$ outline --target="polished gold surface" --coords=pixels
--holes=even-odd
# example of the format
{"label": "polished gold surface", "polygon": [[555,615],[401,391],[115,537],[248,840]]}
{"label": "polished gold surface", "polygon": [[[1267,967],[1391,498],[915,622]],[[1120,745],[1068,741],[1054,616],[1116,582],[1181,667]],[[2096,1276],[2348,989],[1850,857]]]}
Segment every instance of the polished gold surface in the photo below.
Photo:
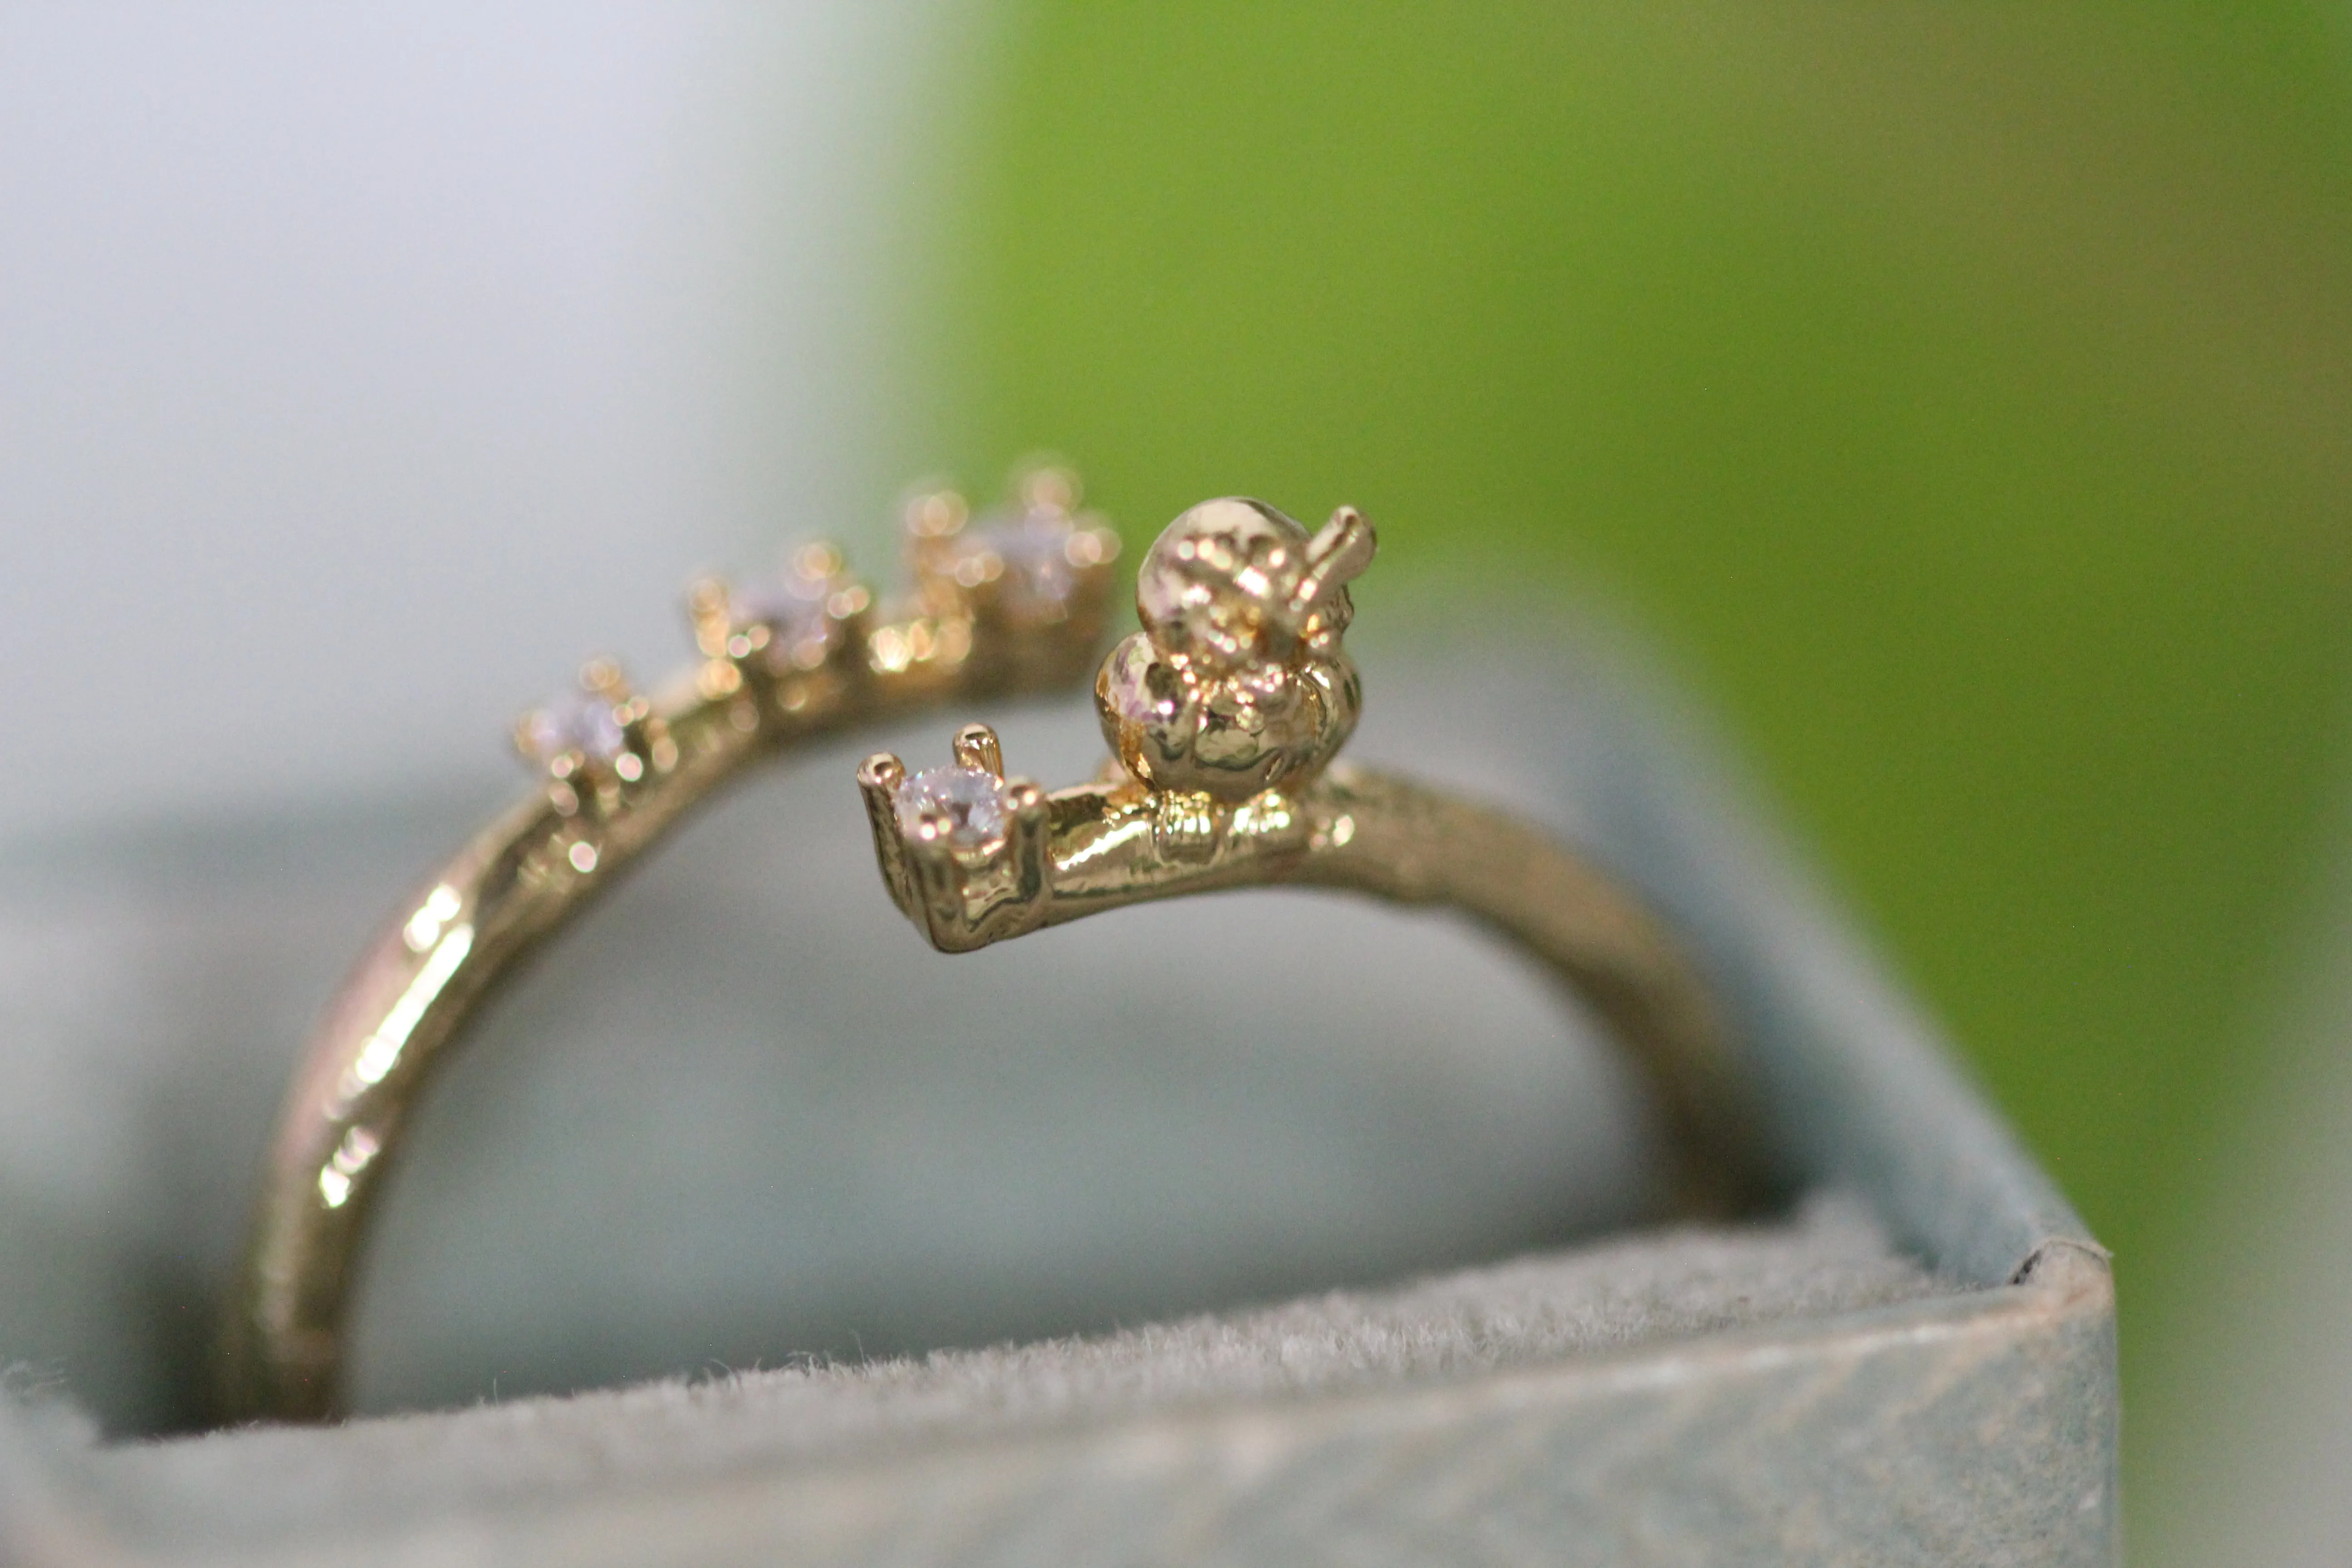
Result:
{"label": "polished gold surface", "polygon": [[839,552],[822,544],[797,552],[777,581],[744,588],[709,581],[691,590],[688,611],[701,659],[688,674],[652,696],[638,695],[609,659],[591,662],[575,692],[525,717],[515,742],[540,775],[530,793],[427,879],[355,969],[317,1031],[282,1110],[222,1343],[224,1413],[232,1417],[323,1418],[336,1413],[354,1262],[408,1110],[491,985],[586,908],[625,867],[744,765],[828,733],[959,699],[1066,687],[1084,680],[1103,637],[1118,537],[1078,507],[1076,479],[1055,468],[1028,472],[1004,515],[968,524],[964,501],[947,491],[917,496],[906,509],[912,584],[889,605],[846,574]]}
{"label": "polished gold surface", "polygon": [[[1658,923],[1617,884],[1531,826],[1402,780],[1334,764],[1361,710],[1361,682],[1340,644],[1352,610],[1346,585],[1372,558],[1371,525],[1346,508],[1314,535],[1263,502],[1221,500],[1192,509],[1160,536],[1138,574],[1139,631],[1102,661],[1095,692],[1111,756],[1098,782],[1053,793],[1006,776],[998,736],[983,724],[956,731],[948,765],[912,773],[887,753],[869,757],[857,773],[889,893],[940,949],[961,952],[1103,909],[1183,893],[1268,883],[1327,886],[1460,909],[1509,937],[1575,987],[1613,1027],[1656,1088],[1687,1205],[1721,1209],[1748,1190],[1748,1115],[1718,1016],[1704,984]],[[1008,512],[976,526],[952,493],[919,495],[906,511],[912,584],[901,600],[880,604],[828,545],[802,549],[779,580],[749,590],[707,581],[688,605],[701,663],[668,689],[643,697],[608,660],[588,665],[577,692],[524,718],[515,738],[540,775],[530,794],[431,877],[360,964],[319,1029],[283,1111],[224,1342],[225,1407],[230,1416],[318,1419],[336,1413],[354,1264],[408,1109],[488,990],[701,800],[746,764],[815,736],[955,700],[1077,684],[1103,636],[1116,537],[1078,510],[1075,478],[1042,468],[1024,475]],[[1115,984],[1196,987],[1216,975],[1162,976],[1140,965]]]}
{"label": "polished gold surface", "polygon": [[[1225,499],[1192,509],[1158,539],[1139,569],[1138,605],[1143,628],[1111,651],[1096,683],[1097,710],[1115,756],[1098,781],[1049,793],[1029,779],[1005,776],[998,739],[983,726],[967,725],[952,742],[953,768],[910,775],[898,757],[877,752],[857,770],[884,880],[893,900],[942,952],[964,952],[1108,909],[1186,894],[1270,883],[1343,888],[1404,903],[1452,905],[1514,941],[1578,990],[1615,1029],[1654,1084],[1676,1157],[1675,1189],[1685,1207],[1717,1211],[1739,1203],[1756,1180],[1746,1098],[1709,989],[1664,930],[1625,889],[1552,839],[1512,817],[1391,776],[1334,763],[1361,710],[1360,680],[1339,644],[1352,611],[1345,585],[1372,557],[1373,530],[1359,512],[1344,507],[1314,536],[1263,502]],[[1207,974],[1139,979],[1184,988],[1216,983]]]}

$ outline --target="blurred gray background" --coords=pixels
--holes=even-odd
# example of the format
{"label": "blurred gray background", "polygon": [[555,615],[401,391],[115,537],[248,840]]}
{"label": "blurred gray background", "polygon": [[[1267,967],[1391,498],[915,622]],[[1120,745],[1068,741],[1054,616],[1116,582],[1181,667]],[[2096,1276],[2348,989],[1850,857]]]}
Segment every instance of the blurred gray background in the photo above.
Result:
{"label": "blurred gray background", "polygon": [[823,531],[886,541],[884,509],[902,476],[877,473],[876,429],[892,382],[883,299],[919,194],[912,153],[935,121],[940,62],[965,26],[940,0],[669,7],[593,1],[567,5],[12,5],[0,13],[0,665],[10,690],[5,840],[78,822],[428,780],[495,753],[516,712],[600,650],[660,672],[681,652],[677,593],[697,569],[763,569],[786,541]]}

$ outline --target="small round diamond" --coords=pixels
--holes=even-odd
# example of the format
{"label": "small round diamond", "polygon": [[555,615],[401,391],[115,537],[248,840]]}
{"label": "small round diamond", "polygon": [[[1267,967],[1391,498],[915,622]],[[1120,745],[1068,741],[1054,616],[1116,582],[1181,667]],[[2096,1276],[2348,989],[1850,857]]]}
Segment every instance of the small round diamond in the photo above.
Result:
{"label": "small round diamond", "polygon": [[988,579],[983,568],[992,563],[1002,568],[993,576],[998,602],[1010,615],[1020,620],[1054,620],[1065,614],[1077,577],[1069,552],[1076,531],[1066,516],[1048,510],[990,518],[966,532],[957,574],[970,587]]}
{"label": "small round diamond", "polygon": [[739,624],[763,623],[775,630],[781,639],[798,639],[819,628],[824,610],[824,584],[795,577],[756,584],[732,592],[730,608]]}
{"label": "small round diamond", "polygon": [[910,836],[917,833],[926,817],[936,812],[949,819],[948,841],[958,848],[978,848],[1002,840],[1005,831],[1005,808],[1001,781],[983,769],[940,765],[908,776],[898,789],[896,803],[900,828]]}
{"label": "small round diamond", "polygon": [[821,657],[829,634],[825,612],[826,584],[824,581],[793,574],[733,591],[730,596],[730,616],[738,627],[760,624],[769,628],[770,660],[780,670],[794,660],[811,665]]}
{"label": "small round diamond", "polygon": [[599,762],[611,762],[626,748],[625,733],[609,700],[584,692],[571,692],[556,698],[530,714],[525,724],[530,748],[539,759],[550,762],[572,751]]}

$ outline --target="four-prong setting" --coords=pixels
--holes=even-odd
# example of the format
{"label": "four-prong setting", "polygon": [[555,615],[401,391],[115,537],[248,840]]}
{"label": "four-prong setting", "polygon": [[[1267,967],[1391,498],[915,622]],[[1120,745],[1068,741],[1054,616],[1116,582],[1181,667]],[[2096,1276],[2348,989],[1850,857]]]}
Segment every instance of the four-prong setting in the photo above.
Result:
{"label": "four-prong setting", "polygon": [[706,576],[689,590],[687,611],[701,661],[690,679],[648,700],[631,689],[611,659],[592,661],[580,688],[527,713],[516,726],[517,748],[545,776],[555,851],[566,855],[583,813],[616,824],[653,809],[652,784],[692,774],[689,795],[759,751],[827,730],[852,714],[917,708],[951,694],[1038,690],[1081,680],[1099,642],[1118,539],[1095,513],[1079,511],[1076,476],[1059,467],[1033,465],[1016,475],[1013,504],[968,526],[969,507],[955,490],[932,489],[912,496],[903,514],[913,582],[887,603],[848,571],[840,549],[822,542],[795,549],[778,575],[744,585]]}
{"label": "four-prong setting", "polygon": [[1009,504],[974,518],[961,496],[949,489],[919,493],[908,504],[906,518],[921,595],[940,620],[963,619],[973,645],[968,682],[982,689],[1034,688],[1080,679],[1096,655],[1106,622],[1118,538],[1098,513],[1081,510],[1082,489],[1076,472],[1053,462],[1035,462],[1016,473]]}
{"label": "four-prong setting", "polygon": [[516,726],[515,743],[521,756],[543,768],[551,797],[560,816],[570,816],[592,805],[608,813],[616,808],[629,789],[674,766],[677,754],[666,723],[648,700],[634,691],[616,661],[600,657],[583,667],[576,689],[562,694],[525,714]]}
{"label": "four-prong setting", "polygon": [[952,763],[909,773],[898,757],[884,752],[866,758],[857,773],[885,880],[896,904],[945,952],[967,951],[1033,929],[1043,921],[1047,884],[1049,812],[1045,792],[1030,779],[1004,777],[1001,744],[993,730],[975,723],[960,730],[951,744]]}
{"label": "four-prong setting", "polygon": [[716,577],[701,579],[689,592],[688,609],[697,645],[706,658],[696,682],[702,696],[712,700],[740,697],[740,720],[750,726],[770,712],[785,720],[824,710],[865,668],[866,624],[873,605],[872,591],[848,574],[841,551],[822,541],[793,551],[781,574],[761,582],[738,587]]}
{"label": "four-prong setting", "polygon": [[[940,947],[957,952],[1118,905],[1221,889],[1286,883],[1449,907],[1489,925],[1575,987],[1633,1048],[1660,1092],[1665,1127],[1694,1160],[1686,1184],[1696,1203],[1743,1196],[1749,1170],[1748,1106],[1706,982],[1638,900],[1538,829],[1408,780],[1331,764],[1360,703],[1355,677],[1339,646],[1349,610],[1344,582],[1366,563],[1370,526],[1345,510],[1312,538],[1259,502],[1221,502],[1193,511],[1163,537],[1144,566],[1143,629],[1097,687],[1115,758],[1097,782],[1050,795],[1005,773],[994,732],[974,725],[958,734],[951,766],[909,776],[897,757],[870,756],[858,773],[882,868],[893,897]],[[697,602],[703,660],[648,701],[607,660],[590,665],[580,691],[526,718],[517,738],[538,772],[526,797],[447,858],[357,966],[315,1036],[282,1117],[220,1362],[226,1373],[230,1411],[320,1419],[335,1408],[357,1255],[403,1123],[435,1070],[499,979],[594,901],[695,806],[766,752],[787,749],[832,728],[893,721],[943,697],[1038,689],[1092,636],[1075,599],[1060,619],[1022,628],[1002,590],[985,595],[989,562],[943,552],[946,572],[919,568],[912,600],[874,611],[874,626],[852,636],[836,558],[803,556],[784,605],[760,605],[720,588]],[[1076,489],[1028,491],[1024,519],[1042,511],[1071,571],[1098,590],[1110,556],[1101,536],[1087,542],[1070,513]],[[1174,971],[1148,947],[1129,956],[1132,983],[1149,992],[1220,984],[1214,964]],[[923,506],[931,545],[961,531],[961,505],[934,495]],[[1040,574],[998,549],[992,580],[1029,572],[1024,589],[1059,581],[1049,552]],[[839,673],[834,697],[811,689],[805,711],[793,712],[781,683]],[[812,603],[832,620],[809,633]]]}
{"label": "four-prong setting", "polygon": [[1114,756],[1101,781],[1045,796],[1025,781],[1005,782],[996,736],[983,726],[969,726],[955,738],[956,765],[911,775],[887,752],[869,757],[859,772],[882,872],[895,901],[941,949],[959,952],[1120,903],[1293,875],[1309,854],[1347,847],[1355,833],[1349,787],[1325,784],[1325,772],[1352,731],[1360,707],[1360,680],[1339,644],[1351,610],[1345,585],[1372,556],[1372,527],[1354,508],[1341,508],[1315,536],[1264,502],[1233,500],[1196,506],[1169,527],[1144,559],[1138,594],[1143,629],[1114,648],[1097,679],[1097,709]]}

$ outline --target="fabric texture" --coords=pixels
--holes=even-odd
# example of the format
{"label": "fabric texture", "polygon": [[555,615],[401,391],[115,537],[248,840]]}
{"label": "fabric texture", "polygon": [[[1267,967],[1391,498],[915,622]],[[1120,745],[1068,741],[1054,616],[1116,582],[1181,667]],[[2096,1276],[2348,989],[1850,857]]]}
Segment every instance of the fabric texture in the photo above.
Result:
{"label": "fabric texture", "polygon": [[[1000,1562],[1028,1562],[1014,1498],[1053,1489],[1076,1560],[1117,1562],[1119,1442],[1183,1446],[1212,1426],[1199,1497],[1246,1498],[1253,1431],[1357,1431],[1344,1413],[1454,1399],[1507,1409],[1520,1387],[1624,1386],[1626,1432],[1558,1426],[1585,1475],[1618,1475],[1636,1491],[1585,1499],[1535,1458],[1508,1466],[1537,1531],[1665,1499],[1688,1520],[1777,1517],[1725,1474],[1685,1478],[1642,1446],[1665,1433],[1726,1434],[1742,1473],[1865,1429],[1919,1447],[1921,1498],[1968,1474],[1987,1420],[2087,1433],[2066,1467],[2017,1466],[2014,1529],[2039,1531],[2044,1491],[2111,1521],[2112,1410],[2021,1407],[2032,1389],[2112,1391],[2112,1326],[2094,1300],[2062,1344],[2000,1300],[2050,1247],[2096,1253],[2070,1211],[1950,1068],[1929,1028],[1626,684],[1573,663],[1502,681],[1484,645],[1398,660],[1358,739],[1361,757],[1528,812],[1641,888],[1692,942],[1738,1023],[1792,1207],[1748,1225],[1660,1229],[1654,1124],[1611,1042],[1528,966],[1456,919],[1287,890],[1151,905],[957,960],[929,953],[883,899],[847,768],[856,749],[944,750],[945,720],[774,770],[717,804],[514,984],[422,1107],[362,1275],[353,1362],[362,1418],[339,1427],[200,1433],[212,1310],[232,1274],[249,1178],[300,1037],[358,942],[502,789],[400,804],[340,803],[242,823],[168,824],[0,855],[0,1356],[16,1367],[0,1411],[0,1544],[28,1562],[637,1561],[646,1542],[707,1531],[716,1560],[761,1561],[777,1498],[853,1534],[951,1470],[996,1501]],[[1100,742],[1082,703],[996,715],[1011,766],[1053,780],[1088,772]],[[1915,1375],[1968,1394],[1949,1440],[1901,1421]],[[894,1533],[887,1557],[810,1550],[814,1561],[958,1562],[950,1534]],[[1968,1348],[1980,1332],[2074,1371],[2019,1382]],[[1363,1510],[1359,1492],[1304,1510],[1270,1561]],[[1703,1386],[1729,1363],[1790,1369],[1776,1382]],[[1846,1357],[1945,1346],[1853,1381]],[[1410,1505],[1484,1517],[1444,1480]],[[1349,1460],[1357,1486],[1390,1473],[1376,1443]],[[1163,1524],[1181,1539],[1192,1494],[1160,1493]],[[647,1533],[619,1545],[592,1536],[621,1513]],[[1772,1486],[1825,1485],[1809,1458]]]}
{"label": "fabric texture", "polygon": [[918,1358],[750,1371],[614,1391],[364,1420],[334,1429],[259,1427],[169,1441],[106,1446],[65,1405],[36,1411],[43,1468],[66,1494],[153,1545],[194,1553],[333,1543],[421,1516],[491,1515],[613,1488],[652,1488],[734,1467],[881,1459],[929,1443],[1057,1426],[1097,1425],[1185,1404],[1328,1397],[1399,1380],[1459,1378],[1504,1366],[1630,1352],[1707,1334],[1916,1300],[1949,1288],[1894,1250],[1859,1204],[1832,1198],[1781,1224],[1667,1230],[1437,1277],[1388,1290],[1331,1292],[1265,1308],[1192,1318],[1091,1338],[939,1352]]}

